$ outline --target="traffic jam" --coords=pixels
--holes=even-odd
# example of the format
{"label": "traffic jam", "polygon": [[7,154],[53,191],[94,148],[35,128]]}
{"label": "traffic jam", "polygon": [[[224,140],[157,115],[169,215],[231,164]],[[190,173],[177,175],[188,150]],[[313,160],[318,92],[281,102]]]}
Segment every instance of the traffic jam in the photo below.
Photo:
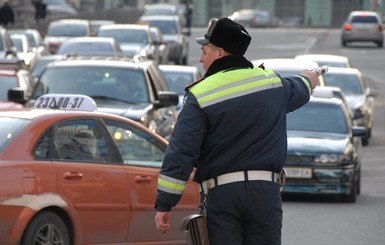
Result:
{"label": "traffic jam", "polygon": [[[185,231],[175,228],[165,235],[158,232],[153,222],[158,176],[169,140],[182,106],[184,87],[202,78],[200,68],[188,65],[189,33],[177,15],[170,18],[147,15],[135,24],[102,23],[97,29],[92,29],[91,20],[65,19],[52,21],[44,37],[35,30],[17,30],[0,28],[9,40],[23,39],[30,46],[24,55],[19,48],[12,47],[0,61],[0,177],[1,181],[0,202],[0,244],[186,244]],[[328,67],[319,77],[318,85],[306,106],[287,114],[288,153],[285,165],[286,182],[281,195],[307,194],[312,195],[334,195],[342,202],[355,203],[361,189],[362,148],[370,145],[375,94],[368,85],[359,69],[353,67],[347,57],[329,54],[306,54],[283,60],[275,59],[251,60],[255,67],[261,64],[283,76],[296,75],[301,70]],[[197,212],[199,204],[199,186],[193,182],[191,176],[180,202],[174,209],[171,223],[178,224],[184,217]],[[33,43],[25,40],[35,38]]]}

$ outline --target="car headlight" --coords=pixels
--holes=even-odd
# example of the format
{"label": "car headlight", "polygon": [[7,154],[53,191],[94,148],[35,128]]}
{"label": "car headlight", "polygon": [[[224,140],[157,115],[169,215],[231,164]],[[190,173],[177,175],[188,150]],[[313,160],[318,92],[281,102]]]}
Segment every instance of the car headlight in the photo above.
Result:
{"label": "car headlight", "polygon": [[324,163],[322,164],[329,163],[344,163],[348,159],[346,155],[344,154],[337,154],[331,153],[333,154],[328,154],[324,153],[319,155],[314,158],[314,162],[319,163]]}

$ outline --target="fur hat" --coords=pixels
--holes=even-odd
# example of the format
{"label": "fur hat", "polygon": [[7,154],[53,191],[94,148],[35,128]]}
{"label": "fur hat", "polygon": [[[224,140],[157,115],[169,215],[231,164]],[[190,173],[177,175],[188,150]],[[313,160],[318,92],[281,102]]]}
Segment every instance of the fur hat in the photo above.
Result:
{"label": "fur hat", "polygon": [[244,55],[251,41],[251,37],[244,27],[228,18],[223,18],[219,19],[213,19],[210,23],[209,29],[208,30],[204,37],[196,38],[196,42],[201,45],[205,45],[211,43],[219,47],[232,54]]}

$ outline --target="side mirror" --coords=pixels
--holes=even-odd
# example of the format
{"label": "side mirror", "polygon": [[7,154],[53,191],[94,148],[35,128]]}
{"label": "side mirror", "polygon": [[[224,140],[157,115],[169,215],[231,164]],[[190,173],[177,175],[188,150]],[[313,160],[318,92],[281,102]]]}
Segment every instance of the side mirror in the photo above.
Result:
{"label": "side mirror", "polygon": [[18,88],[11,88],[13,89],[9,89],[7,95],[8,100],[13,102],[21,104],[25,104],[25,103],[28,99],[26,98],[26,94],[24,89]]}
{"label": "side mirror", "polygon": [[158,94],[158,100],[155,106],[158,108],[165,107],[165,106],[178,105],[179,101],[179,96],[176,92],[168,91],[159,91]]}

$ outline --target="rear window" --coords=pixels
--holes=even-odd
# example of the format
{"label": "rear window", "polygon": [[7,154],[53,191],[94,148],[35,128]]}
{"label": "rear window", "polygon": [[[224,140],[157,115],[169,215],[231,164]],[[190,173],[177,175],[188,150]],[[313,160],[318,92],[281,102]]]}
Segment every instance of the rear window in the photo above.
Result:
{"label": "rear window", "polygon": [[362,15],[364,16],[359,15],[361,16],[355,16],[353,17],[351,22],[354,23],[378,23],[378,21],[376,17],[374,16],[368,16]]}
{"label": "rear window", "polygon": [[0,152],[1,152],[25,125],[28,124],[29,120],[28,120],[17,118],[0,117],[0,126],[1,124],[0,131]]}

